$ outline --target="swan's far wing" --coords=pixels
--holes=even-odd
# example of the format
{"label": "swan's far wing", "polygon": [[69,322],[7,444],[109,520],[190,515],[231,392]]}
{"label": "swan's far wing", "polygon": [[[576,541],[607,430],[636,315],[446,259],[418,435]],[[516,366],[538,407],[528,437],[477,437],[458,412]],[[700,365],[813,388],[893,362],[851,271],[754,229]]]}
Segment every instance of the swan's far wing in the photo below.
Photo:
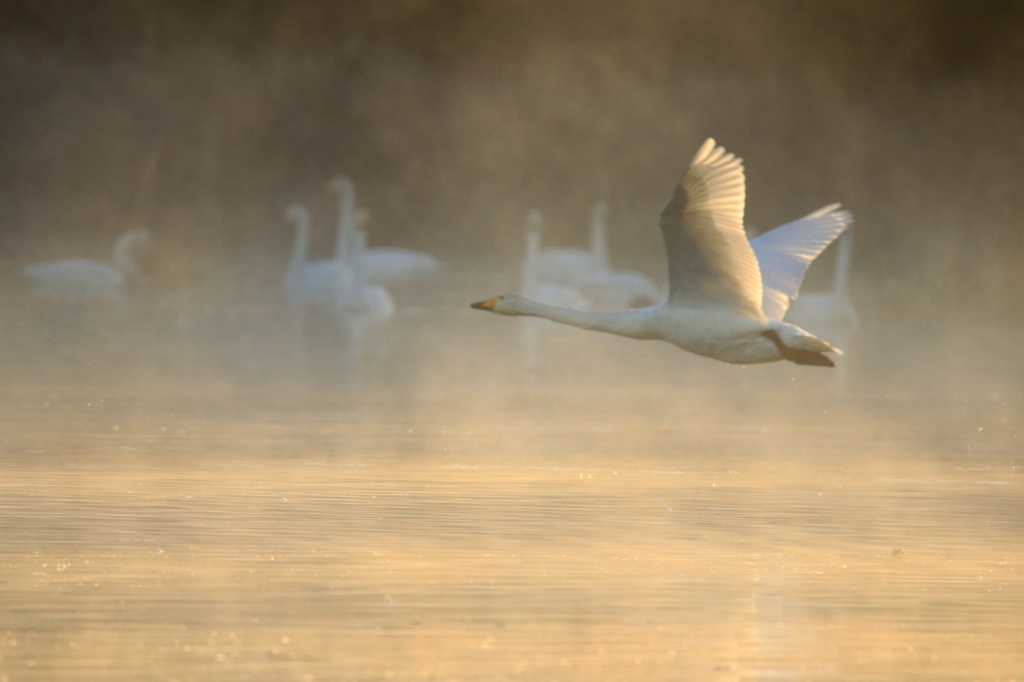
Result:
{"label": "swan's far wing", "polygon": [[762,310],[769,319],[782,320],[792,301],[797,298],[806,270],[818,255],[853,223],[853,216],[847,211],[839,209],[839,204],[833,204],[822,208],[800,219],[775,228],[749,241],[760,267],[763,285],[763,295]]}
{"label": "swan's far wing", "polygon": [[689,168],[677,184],[673,195],[661,213],[659,221],[668,250],[670,291],[668,302],[671,306],[727,308],[755,318],[761,318],[762,284],[758,263],[745,234],[742,225],[745,200],[745,180],[742,161],[708,139],[695,156]]}

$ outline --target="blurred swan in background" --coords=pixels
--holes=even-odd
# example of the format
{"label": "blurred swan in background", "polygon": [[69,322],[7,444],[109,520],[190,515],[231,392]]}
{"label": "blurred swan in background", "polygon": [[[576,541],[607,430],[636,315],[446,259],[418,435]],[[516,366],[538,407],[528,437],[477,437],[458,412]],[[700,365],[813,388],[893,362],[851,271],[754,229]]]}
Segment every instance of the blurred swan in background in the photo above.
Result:
{"label": "blurred swan in background", "polygon": [[295,225],[295,238],[291,254],[283,281],[283,285],[287,295],[292,301],[321,302],[334,302],[342,292],[352,285],[353,275],[350,267],[340,259],[306,261],[311,225],[309,213],[305,206],[294,202],[285,211],[286,218]]}
{"label": "blurred swan in background", "polygon": [[[367,282],[382,284],[395,284],[434,274],[442,269],[443,263],[435,257],[424,252],[400,247],[374,247],[363,249],[362,262]],[[356,231],[364,228],[369,219],[369,211],[357,207],[355,185],[349,177],[339,176],[328,182],[328,188],[338,193],[340,198],[336,247],[336,257],[343,259],[343,254],[351,250]]]}
{"label": "blurred swan in background", "polygon": [[607,205],[601,201],[594,204],[591,214],[590,233],[590,248],[564,247],[554,247],[541,250],[537,255],[535,265],[536,275],[539,280],[564,284],[576,287],[582,281],[610,269],[607,251],[605,218],[607,213]]}
{"label": "blurred swan in background", "polygon": [[[396,284],[436,274],[444,267],[442,261],[430,254],[420,251],[399,247],[379,246],[365,249],[364,260],[368,281],[384,284]],[[368,209],[360,209],[357,213],[357,225],[365,232],[364,226],[368,223],[371,214]]]}
{"label": "blurred swan in background", "polygon": [[347,254],[351,252],[354,232],[357,226],[357,210],[355,185],[351,179],[345,176],[339,176],[334,178],[327,183],[327,189],[338,193],[339,199],[338,217],[336,225],[335,250],[335,259],[344,262]]}
{"label": "blurred swan in background", "polygon": [[20,273],[32,283],[34,293],[48,297],[73,300],[78,299],[110,297],[119,292],[127,282],[143,282],[141,273],[133,257],[133,251],[150,243],[149,232],[142,228],[128,230],[116,241],[113,251],[112,264],[95,259],[81,258],[64,258],[30,265],[23,268]]}
{"label": "blurred swan in background", "polygon": [[521,271],[519,293],[547,304],[583,310],[590,307],[590,302],[585,295],[569,283],[547,281],[542,277],[544,252],[541,248],[541,235],[543,224],[543,215],[538,209],[532,209],[527,212],[526,249]]}
{"label": "blurred swan in background", "polygon": [[607,244],[607,221],[608,205],[603,201],[597,201],[592,206],[590,220],[590,249],[572,248],[551,248],[540,251],[536,258],[536,275],[538,280],[571,286],[588,299],[589,307],[601,309],[620,309],[655,304],[663,300],[664,294],[650,278],[641,273],[629,270],[616,270],[611,267]]}
{"label": "blurred swan in background", "polygon": [[665,297],[660,288],[647,275],[631,270],[618,270],[611,267],[606,241],[606,218],[608,210],[606,202],[598,201],[593,205],[591,213],[591,230],[592,250],[596,264],[600,265],[600,269],[582,277],[575,284],[597,309],[621,309],[653,305],[662,301]]}
{"label": "blurred swan in background", "polygon": [[661,289],[647,276],[631,270],[609,270],[586,277],[579,284],[579,288],[593,303],[595,307],[605,309],[625,309],[653,305],[663,300],[665,296]]}
{"label": "blurred swan in background", "polygon": [[748,364],[786,360],[799,364],[835,367],[835,362],[824,353],[842,351],[796,326],[782,321],[790,302],[796,297],[808,265],[853,221],[849,214],[831,205],[800,220],[781,226],[749,242],[744,231],[745,179],[742,161],[709,139],[700,148],[661,213],[659,222],[668,252],[670,291],[666,302],[646,308],[612,311],[585,311],[549,305],[512,292],[472,304],[473,308],[509,315],[537,316],[577,327],[639,339],[659,339],[703,356],[735,364]]}
{"label": "blurred swan in background", "polygon": [[[527,212],[526,239],[526,250],[520,274],[519,293],[546,304],[579,310],[584,310],[590,307],[590,301],[574,287],[566,283],[546,282],[541,280],[539,262],[542,253],[541,244],[543,221],[543,214],[538,209],[532,209]],[[523,377],[525,388],[530,389],[534,388],[539,357],[541,327],[552,324],[536,318],[523,317],[520,321],[520,331],[523,356],[524,373]]]}
{"label": "blurred swan in background", "polygon": [[351,249],[346,255],[346,261],[353,275],[349,283],[335,300],[335,310],[343,316],[357,316],[369,321],[384,321],[394,316],[395,308],[393,300],[386,287],[368,281],[365,271],[365,233],[361,230],[356,230],[350,235]]}

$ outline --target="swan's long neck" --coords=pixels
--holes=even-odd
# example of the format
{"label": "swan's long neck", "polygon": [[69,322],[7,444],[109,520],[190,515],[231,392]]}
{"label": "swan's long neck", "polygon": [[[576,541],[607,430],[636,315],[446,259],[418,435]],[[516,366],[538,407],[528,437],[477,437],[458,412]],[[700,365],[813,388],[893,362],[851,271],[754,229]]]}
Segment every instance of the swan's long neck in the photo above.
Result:
{"label": "swan's long neck", "polygon": [[335,259],[347,262],[353,246],[353,239],[357,221],[356,206],[356,193],[354,184],[349,178],[341,178],[338,183],[340,197],[339,202],[339,211],[335,250]]}
{"label": "swan's long neck", "polygon": [[307,215],[299,215],[292,218],[296,229],[292,252],[289,259],[287,273],[293,273],[297,271],[305,261],[308,248],[309,235],[310,231],[310,222]]}
{"label": "swan's long neck", "polygon": [[539,228],[530,227],[527,232],[527,239],[526,254],[522,265],[519,289],[519,293],[524,294],[528,294],[537,286],[537,261],[540,251],[540,241],[541,237]]}
{"label": "swan's long neck", "polygon": [[502,312],[506,314],[540,317],[564,324],[589,330],[604,332],[639,339],[652,338],[649,319],[650,308],[610,311],[584,311],[550,305],[519,296],[511,307]]}
{"label": "swan's long neck", "polygon": [[607,248],[606,225],[605,216],[606,208],[603,203],[597,203],[592,210],[591,223],[591,250],[595,258],[603,269],[609,269],[610,265]]}
{"label": "swan's long neck", "polygon": [[352,269],[354,281],[360,288],[366,284],[365,266],[364,257],[366,238],[366,233],[361,230],[354,230],[351,236],[351,250],[349,263]]}
{"label": "swan's long neck", "polygon": [[141,272],[132,255],[132,251],[136,245],[140,240],[140,233],[134,229],[121,235],[115,244],[113,251],[112,259],[116,268],[128,278],[141,278]]}
{"label": "swan's long neck", "polygon": [[846,295],[848,291],[850,270],[852,258],[853,238],[852,229],[847,229],[839,240],[835,271],[835,277],[833,287],[834,294]]}

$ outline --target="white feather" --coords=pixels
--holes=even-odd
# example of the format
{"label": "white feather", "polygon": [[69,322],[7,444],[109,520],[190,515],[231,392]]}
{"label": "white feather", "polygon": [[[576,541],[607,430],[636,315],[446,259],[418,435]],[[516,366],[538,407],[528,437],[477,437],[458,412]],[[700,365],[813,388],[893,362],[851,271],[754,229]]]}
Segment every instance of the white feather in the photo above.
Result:
{"label": "white feather", "polygon": [[699,308],[725,308],[761,321],[762,285],[758,262],[743,229],[745,198],[745,179],[742,161],[715,144],[713,139],[708,139],[695,156],[689,168],[677,185],[673,196],[661,213],[660,223],[668,252],[670,285],[669,302],[674,306]]}
{"label": "white feather", "polygon": [[782,320],[791,303],[797,296],[807,269],[820,253],[853,223],[853,217],[849,212],[839,209],[839,204],[830,204],[800,219],[777,227],[751,240],[750,244],[760,265],[763,285],[763,295],[762,310],[768,319]]}

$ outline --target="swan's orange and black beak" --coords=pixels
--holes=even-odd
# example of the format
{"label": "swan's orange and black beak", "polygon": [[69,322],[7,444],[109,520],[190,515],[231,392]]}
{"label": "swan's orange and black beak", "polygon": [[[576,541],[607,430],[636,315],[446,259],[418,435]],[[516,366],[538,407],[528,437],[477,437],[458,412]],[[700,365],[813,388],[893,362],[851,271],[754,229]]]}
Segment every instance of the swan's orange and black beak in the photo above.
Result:
{"label": "swan's orange and black beak", "polygon": [[493,310],[495,304],[500,297],[501,296],[495,296],[491,298],[480,302],[471,303],[471,308],[475,309],[488,310]]}

